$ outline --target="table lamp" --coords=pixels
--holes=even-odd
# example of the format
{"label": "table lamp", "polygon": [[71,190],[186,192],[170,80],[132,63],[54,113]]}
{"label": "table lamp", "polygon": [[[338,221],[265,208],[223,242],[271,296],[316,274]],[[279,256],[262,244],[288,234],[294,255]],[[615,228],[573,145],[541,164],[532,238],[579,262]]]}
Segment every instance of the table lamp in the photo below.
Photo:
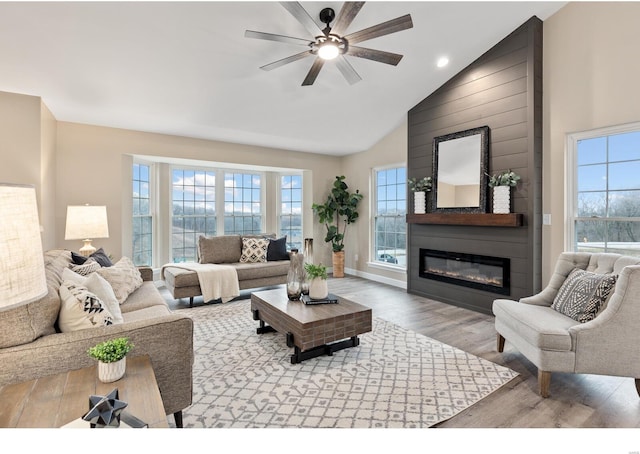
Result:
{"label": "table lamp", "polygon": [[82,256],[88,257],[97,250],[91,243],[94,238],[109,238],[106,206],[98,206],[82,205],[80,206],[68,206],[67,209],[65,240],[81,239],[85,243],[79,251]]}
{"label": "table lamp", "polygon": [[31,185],[19,185],[0,183],[0,311],[35,301],[45,296],[47,291],[42,244],[36,197],[35,187]]}

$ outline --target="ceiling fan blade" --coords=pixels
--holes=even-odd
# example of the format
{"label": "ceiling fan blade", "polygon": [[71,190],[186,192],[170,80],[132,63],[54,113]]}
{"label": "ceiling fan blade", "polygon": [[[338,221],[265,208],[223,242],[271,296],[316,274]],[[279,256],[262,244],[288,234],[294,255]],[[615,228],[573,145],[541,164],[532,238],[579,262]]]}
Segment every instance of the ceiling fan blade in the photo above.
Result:
{"label": "ceiling fan blade", "polygon": [[296,18],[309,32],[313,37],[320,36],[324,35],[324,33],[299,2],[280,2],[280,4]]}
{"label": "ceiling fan blade", "polygon": [[350,85],[352,85],[362,80],[361,78],[352,66],[342,54],[336,60],[336,65]]}
{"label": "ceiling fan blade", "polygon": [[323,58],[317,57],[307,75],[302,84],[302,86],[308,86],[313,84],[319,73],[325,61]]}
{"label": "ceiling fan blade", "polygon": [[360,10],[365,3],[366,2],[345,2],[343,6],[337,16],[331,29],[331,33],[342,36]]}
{"label": "ceiling fan blade", "polygon": [[302,45],[309,46],[310,40],[306,39],[291,37],[287,36],[255,31],[250,30],[246,30],[244,36],[247,38],[251,38],[267,40],[286,43],[298,45]]}
{"label": "ceiling fan blade", "polygon": [[413,25],[411,17],[408,13],[407,15],[396,18],[345,36],[349,44],[353,44],[393,33],[414,27]]}
{"label": "ceiling fan blade", "polygon": [[269,71],[285,65],[287,64],[301,59],[312,55],[311,51],[304,51],[299,53],[277,61],[271,63],[260,67],[261,70]]}
{"label": "ceiling fan blade", "polygon": [[349,46],[347,54],[351,56],[367,59],[379,62],[396,66],[404,56],[399,54],[389,52],[366,48],[355,46]]}

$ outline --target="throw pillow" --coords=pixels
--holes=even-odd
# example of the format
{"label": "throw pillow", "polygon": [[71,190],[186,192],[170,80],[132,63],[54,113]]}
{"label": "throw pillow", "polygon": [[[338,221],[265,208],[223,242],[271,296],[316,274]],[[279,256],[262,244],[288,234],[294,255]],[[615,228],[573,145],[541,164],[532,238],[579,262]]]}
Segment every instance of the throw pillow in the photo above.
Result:
{"label": "throw pillow", "polygon": [[101,268],[101,266],[96,260],[92,258],[88,258],[82,265],[70,264],[69,266],[72,271],[83,276],[86,276]]}
{"label": "throw pillow", "polygon": [[199,263],[211,263],[215,264],[224,263],[235,263],[240,261],[242,248],[242,244],[240,235],[222,235],[211,237],[200,236],[198,240],[198,251]]}
{"label": "throw pillow", "polygon": [[287,250],[287,243],[286,245],[287,236],[285,235],[284,237],[277,239],[270,239],[267,250],[267,261],[289,260],[289,254]]}
{"label": "throw pillow", "polygon": [[60,287],[61,308],[58,320],[58,326],[62,332],[69,332],[101,326],[107,326],[113,324],[113,318],[103,302],[94,294],[89,291],[86,287],[72,282],[64,281]]}
{"label": "throw pillow", "polygon": [[97,262],[103,267],[108,267],[113,266],[112,261],[104,251],[102,247],[88,257],[85,257],[74,252],[71,253],[73,263],[77,265],[82,265],[90,258],[94,259]]}
{"label": "throw pillow", "polygon": [[551,307],[557,311],[579,322],[584,323],[594,319],[614,288],[618,276],[610,274],[598,274],[579,269],[574,269],[567,277],[558,292]]}
{"label": "throw pillow", "polygon": [[127,297],[142,285],[143,281],[140,273],[138,269],[128,257],[123,257],[111,267],[103,267],[95,272],[104,278],[111,286],[120,305],[128,298]]}
{"label": "throw pillow", "polygon": [[64,281],[75,283],[86,287],[90,292],[95,294],[106,306],[113,318],[113,324],[120,324],[124,322],[119,303],[111,286],[104,278],[97,273],[92,273],[87,277],[74,272],[67,267],[63,272],[62,277]]}
{"label": "throw pillow", "polygon": [[269,241],[268,239],[260,238],[242,238],[242,253],[240,258],[240,262],[245,263],[255,263],[266,262],[267,253],[267,249]]}

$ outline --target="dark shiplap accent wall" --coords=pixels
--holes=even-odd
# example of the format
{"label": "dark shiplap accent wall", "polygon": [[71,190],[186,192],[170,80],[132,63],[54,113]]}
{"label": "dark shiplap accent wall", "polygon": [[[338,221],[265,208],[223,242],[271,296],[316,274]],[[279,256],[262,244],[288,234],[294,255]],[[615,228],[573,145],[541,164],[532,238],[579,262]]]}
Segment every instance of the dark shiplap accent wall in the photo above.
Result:
{"label": "dark shiplap accent wall", "polygon": [[[522,181],[512,193],[512,211],[524,214],[524,226],[515,228],[408,224],[408,292],[490,314],[493,300],[504,296],[492,293],[425,279],[418,276],[419,249],[424,248],[511,258],[511,295],[506,297],[513,300],[539,292],[541,284],[542,192],[542,20],[533,17],[408,112],[408,176],[419,178],[433,174],[432,161],[432,146],[434,137],[486,125],[490,127],[489,168],[492,174],[510,168],[522,176]],[[487,212],[491,212],[492,196],[489,190]],[[412,206],[413,198],[411,193],[409,199]]]}

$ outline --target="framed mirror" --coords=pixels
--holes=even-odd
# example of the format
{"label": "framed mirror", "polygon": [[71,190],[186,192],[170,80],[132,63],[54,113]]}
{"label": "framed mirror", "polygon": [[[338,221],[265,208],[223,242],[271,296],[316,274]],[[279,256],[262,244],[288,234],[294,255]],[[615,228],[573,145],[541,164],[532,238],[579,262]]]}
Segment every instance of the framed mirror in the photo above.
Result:
{"label": "framed mirror", "polygon": [[436,137],[433,144],[433,183],[432,212],[473,213],[486,213],[487,191],[487,175],[489,159],[489,126],[480,127]]}

